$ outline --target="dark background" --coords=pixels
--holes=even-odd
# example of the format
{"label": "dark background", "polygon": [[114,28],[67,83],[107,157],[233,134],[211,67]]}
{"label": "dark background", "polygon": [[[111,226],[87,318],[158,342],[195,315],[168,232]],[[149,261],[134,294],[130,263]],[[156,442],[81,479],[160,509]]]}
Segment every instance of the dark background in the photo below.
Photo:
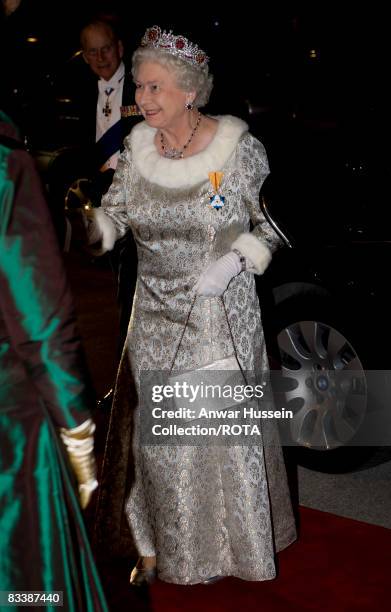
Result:
{"label": "dark background", "polygon": [[[57,97],[72,97],[72,90],[83,86],[83,79],[90,75],[81,57],[70,59],[79,48],[79,31],[84,21],[91,15],[100,11],[116,14],[128,56],[134,50],[146,28],[154,24],[186,35],[207,51],[211,58],[210,66],[215,78],[215,89],[209,109],[221,112],[238,112],[242,103],[249,100],[255,105],[319,120],[337,120],[351,113],[357,116],[381,105],[386,60],[385,43],[382,33],[384,18],[375,4],[360,6],[345,2],[279,3],[238,3],[230,8],[224,3],[182,3],[174,8],[167,3],[150,4],[146,7],[114,0],[110,2],[22,0],[20,8],[5,21],[3,17],[1,38],[3,77],[22,98],[24,104],[44,107],[48,98],[47,87],[51,85]],[[39,40],[33,43],[26,41],[32,35]]]}
{"label": "dark background", "polygon": [[[251,131],[265,144],[272,173],[279,188],[290,190],[277,199],[284,203],[285,224],[307,242],[307,233],[302,231],[304,218],[317,229],[312,235],[315,241],[333,234],[345,242],[347,229],[353,218],[359,231],[363,226],[370,237],[389,237],[388,194],[388,121],[389,107],[384,93],[388,86],[387,20],[375,1],[364,5],[347,2],[238,3],[230,8],[227,3],[140,4],[113,0],[109,2],[22,0],[20,7],[9,19],[2,18],[0,41],[3,73],[0,94],[0,106],[11,113],[18,124],[30,150],[48,167],[53,159],[49,155],[67,147],[72,155],[81,133],[77,103],[92,73],[79,54],[79,33],[84,21],[98,12],[116,14],[128,61],[147,27],[156,24],[187,36],[208,53],[215,86],[206,111],[212,114],[233,114],[247,120]],[[69,172],[68,182],[84,172],[76,168]],[[35,37],[36,42],[28,42],[28,37]]]}

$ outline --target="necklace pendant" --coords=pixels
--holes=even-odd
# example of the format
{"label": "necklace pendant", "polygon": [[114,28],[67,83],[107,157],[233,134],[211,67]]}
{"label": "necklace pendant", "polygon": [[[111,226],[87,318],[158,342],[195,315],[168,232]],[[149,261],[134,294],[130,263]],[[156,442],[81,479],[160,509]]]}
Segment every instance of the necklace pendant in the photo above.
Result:
{"label": "necklace pendant", "polygon": [[186,150],[189,146],[198,128],[201,121],[202,114],[198,111],[198,116],[196,124],[192,131],[190,136],[188,140],[185,144],[181,149],[172,148],[168,148],[164,140],[163,132],[161,132],[160,136],[161,150],[163,157],[170,159],[177,160],[184,158],[184,154]]}
{"label": "necklace pendant", "polygon": [[174,160],[183,158],[183,151],[173,148],[164,148],[163,152],[163,156],[169,159],[174,159]]}

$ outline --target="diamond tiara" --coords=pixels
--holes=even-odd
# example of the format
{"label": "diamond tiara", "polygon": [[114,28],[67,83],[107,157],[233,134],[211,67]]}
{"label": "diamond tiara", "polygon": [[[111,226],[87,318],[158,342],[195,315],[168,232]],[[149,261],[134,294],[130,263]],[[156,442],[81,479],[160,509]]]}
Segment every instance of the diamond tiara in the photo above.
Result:
{"label": "diamond tiara", "polygon": [[202,67],[206,65],[209,59],[205,52],[200,49],[196,44],[191,43],[188,39],[181,35],[176,36],[171,31],[167,32],[156,25],[147,29],[141,41],[141,46],[159,48],[166,50],[170,54],[177,56],[183,60],[197,67]]}

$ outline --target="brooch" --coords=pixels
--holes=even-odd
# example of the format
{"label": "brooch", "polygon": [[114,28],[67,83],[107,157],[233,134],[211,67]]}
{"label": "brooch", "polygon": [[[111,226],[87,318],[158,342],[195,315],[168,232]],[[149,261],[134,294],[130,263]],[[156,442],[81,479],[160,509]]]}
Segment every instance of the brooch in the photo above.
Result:
{"label": "brooch", "polygon": [[218,210],[222,208],[225,204],[225,197],[221,194],[220,187],[224,174],[223,172],[208,172],[209,180],[213,189],[213,195],[209,199],[209,207]]}

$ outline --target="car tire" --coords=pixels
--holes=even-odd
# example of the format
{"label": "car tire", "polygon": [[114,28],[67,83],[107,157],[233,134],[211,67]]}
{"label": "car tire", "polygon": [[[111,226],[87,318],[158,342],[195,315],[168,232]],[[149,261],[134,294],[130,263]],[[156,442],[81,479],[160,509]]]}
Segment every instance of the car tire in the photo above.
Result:
{"label": "car tire", "polygon": [[353,321],[345,318],[328,297],[304,295],[287,299],[275,308],[273,319],[274,335],[276,342],[273,352],[272,363],[278,362],[280,370],[277,378],[280,382],[276,397],[277,405],[293,411],[294,416],[289,423],[285,422],[281,436],[283,444],[290,446],[289,453],[300,465],[319,471],[334,473],[354,470],[370,459],[375,449],[371,446],[355,446],[355,441],[367,418],[368,402],[368,392],[366,374],[368,348],[367,339],[357,334]]}

